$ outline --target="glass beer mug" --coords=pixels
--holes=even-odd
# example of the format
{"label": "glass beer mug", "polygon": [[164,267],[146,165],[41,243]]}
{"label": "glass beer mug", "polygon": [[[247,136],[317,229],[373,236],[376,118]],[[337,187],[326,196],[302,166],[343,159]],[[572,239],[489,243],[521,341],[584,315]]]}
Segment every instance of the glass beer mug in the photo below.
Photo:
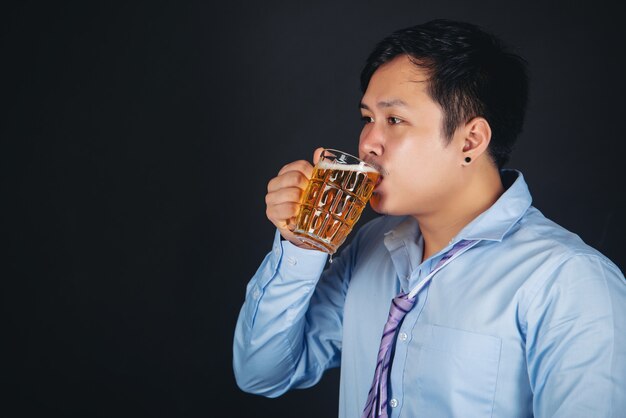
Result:
{"label": "glass beer mug", "polygon": [[360,217],[363,210],[369,200],[380,176],[379,171],[371,165],[347,153],[332,149],[325,149],[314,169],[308,185],[301,198],[301,205],[296,220],[296,226],[293,232],[304,243],[314,248],[332,255],[345,240]]}

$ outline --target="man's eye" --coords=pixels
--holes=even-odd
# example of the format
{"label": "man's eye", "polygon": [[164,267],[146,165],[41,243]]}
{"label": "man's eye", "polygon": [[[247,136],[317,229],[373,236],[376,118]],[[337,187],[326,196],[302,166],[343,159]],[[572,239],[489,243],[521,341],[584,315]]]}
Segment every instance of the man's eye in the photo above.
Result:
{"label": "man's eye", "polygon": [[363,116],[362,115],[361,120],[366,123],[371,123],[373,122],[373,118],[368,116]]}
{"label": "man's eye", "polygon": [[394,124],[398,124],[402,122],[402,120],[396,117],[388,117],[387,119],[389,124],[394,125]]}

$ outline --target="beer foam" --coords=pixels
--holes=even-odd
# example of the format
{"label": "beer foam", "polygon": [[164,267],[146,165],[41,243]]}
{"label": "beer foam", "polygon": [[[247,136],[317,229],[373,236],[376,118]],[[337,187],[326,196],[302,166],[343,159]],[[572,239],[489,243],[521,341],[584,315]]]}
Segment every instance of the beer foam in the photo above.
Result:
{"label": "beer foam", "polygon": [[327,169],[347,171],[367,172],[374,173],[380,173],[375,169],[369,165],[361,164],[343,164],[326,160],[322,160],[317,163],[317,168],[322,169]]}

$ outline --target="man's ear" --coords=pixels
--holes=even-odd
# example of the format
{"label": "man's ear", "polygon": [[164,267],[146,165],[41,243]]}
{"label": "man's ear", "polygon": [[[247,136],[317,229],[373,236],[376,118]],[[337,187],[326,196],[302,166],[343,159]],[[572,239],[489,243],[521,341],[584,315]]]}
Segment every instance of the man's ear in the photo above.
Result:
{"label": "man's ear", "polygon": [[492,134],[490,126],[486,119],[482,117],[476,117],[467,122],[464,128],[463,155],[464,163],[467,164],[473,160],[475,160],[486,152],[490,142]]}

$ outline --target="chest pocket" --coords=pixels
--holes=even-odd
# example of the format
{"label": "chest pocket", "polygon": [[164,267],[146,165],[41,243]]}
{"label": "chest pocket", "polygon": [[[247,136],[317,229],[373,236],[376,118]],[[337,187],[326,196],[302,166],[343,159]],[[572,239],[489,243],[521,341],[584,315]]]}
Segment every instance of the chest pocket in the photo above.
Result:
{"label": "chest pocket", "polygon": [[411,410],[410,403],[415,407],[415,414],[406,416],[445,417],[492,417],[501,349],[501,339],[497,337],[433,325],[419,324],[415,327],[407,358],[408,365],[415,373],[407,373],[405,378],[411,378],[411,382],[405,382],[407,393],[418,393],[416,403],[409,402],[405,405]]}

